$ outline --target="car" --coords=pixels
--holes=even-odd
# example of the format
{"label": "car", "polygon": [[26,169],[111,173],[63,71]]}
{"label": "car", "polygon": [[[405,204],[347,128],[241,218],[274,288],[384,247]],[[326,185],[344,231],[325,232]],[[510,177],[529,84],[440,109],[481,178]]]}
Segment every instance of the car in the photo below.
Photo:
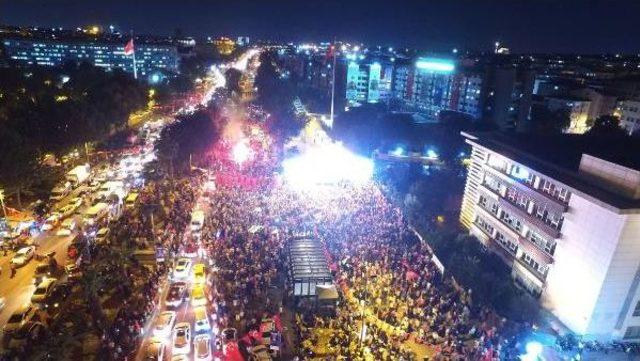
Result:
{"label": "car", "polygon": [[21,248],[16,252],[16,253],[11,260],[11,264],[17,267],[23,266],[27,264],[34,256],[35,252],[35,247],[33,246],[29,246]]}
{"label": "car", "polygon": [[185,322],[182,322],[175,325],[173,332],[173,354],[189,354],[191,346],[191,327],[189,323]]}
{"label": "car", "polygon": [[248,360],[255,361],[271,361],[272,359],[270,352],[269,347],[264,345],[258,345],[252,348],[251,347],[250,355],[250,359]]}
{"label": "car", "polygon": [[31,321],[35,315],[35,308],[29,304],[29,305],[22,307],[17,310],[12,314],[3,328],[3,333],[6,335],[11,335],[19,329],[26,323]]}
{"label": "car", "polygon": [[192,212],[191,219],[190,228],[192,233],[199,233],[203,226],[205,216],[203,211],[201,210],[195,210]]}
{"label": "car", "polygon": [[54,212],[47,218],[41,228],[42,231],[49,231],[59,225],[61,219],[61,215],[59,213],[55,212]]}
{"label": "car", "polygon": [[186,258],[180,258],[178,261],[173,273],[174,278],[179,279],[188,277],[190,269],[191,269],[191,260],[190,260]]}
{"label": "car", "polygon": [[8,349],[13,351],[20,352],[25,351],[25,347],[34,342],[41,340],[44,336],[46,329],[42,323],[38,322],[27,322],[18,329],[11,335],[11,339],[8,345]]}
{"label": "car", "polygon": [[204,284],[206,279],[205,269],[205,265],[201,263],[200,263],[193,265],[193,271],[192,269],[193,275],[193,282],[197,284]]}
{"label": "car", "polygon": [[206,298],[203,285],[194,285],[191,291],[191,303],[194,307],[207,305],[206,304]]}
{"label": "car", "polygon": [[199,334],[194,337],[194,359],[201,361],[211,361],[212,359],[211,343],[211,339],[209,335],[205,334]]}
{"label": "car", "polygon": [[43,304],[44,302],[49,296],[52,290],[56,283],[57,279],[53,278],[45,278],[36,288],[31,298],[31,302],[34,304]]}
{"label": "car", "polygon": [[166,307],[177,307],[181,305],[185,298],[185,294],[187,289],[187,284],[184,282],[174,282],[170,287],[167,294],[165,301]]}
{"label": "car", "polygon": [[70,216],[74,214],[79,209],[82,204],[83,203],[81,198],[73,198],[68,204],[61,208],[58,211],[62,218],[65,218]]}
{"label": "car", "polygon": [[56,233],[57,236],[69,236],[76,229],[77,225],[77,223],[75,219],[71,218],[66,218],[62,223],[59,230]]}
{"label": "car", "polygon": [[146,347],[144,356],[144,360],[149,361],[164,361],[165,345],[162,340],[156,338],[152,338],[149,342]]}
{"label": "car", "polygon": [[72,291],[71,287],[69,283],[63,282],[57,282],[54,286],[46,300],[45,299],[44,307],[49,310],[53,310],[58,309],[63,302],[68,298]]}
{"label": "car", "polygon": [[102,227],[104,228],[100,228],[96,233],[95,238],[95,242],[99,244],[106,242],[106,240],[109,234],[110,230],[108,227]]}
{"label": "car", "polygon": [[154,336],[166,338],[170,335],[174,324],[176,319],[176,312],[172,311],[163,311],[158,317],[155,324],[153,332]]}
{"label": "car", "polygon": [[205,306],[200,306],[193,309],[194,314],[194,326],[195,332],[206,331],[210,330],[211,328]]}
{"label": "car", "polygon": [[37,286],[45,279],[51,276],[52,275],[51,271],[51,267],[48,262],[42,262],[37,265],[35,270],[34,273],[34,285]]}
{"label": "car", "polygon": [[171,361],[190,361],[190,358],[186,355],[178,354],[180,355],[173,355],[171,359]]}

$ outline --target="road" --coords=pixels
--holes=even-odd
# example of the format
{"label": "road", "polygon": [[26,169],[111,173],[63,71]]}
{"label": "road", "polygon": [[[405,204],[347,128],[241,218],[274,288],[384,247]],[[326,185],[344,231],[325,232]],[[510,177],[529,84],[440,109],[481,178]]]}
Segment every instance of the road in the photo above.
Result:
{"label": "road", "polygon": [[[165,303],[168,290],[172,280],[168,278],[161,282],[162,288],[159,294],[160,299],[152,317],[144,328],[143,341],[135,356],[135,360],[143,360],[145,357],[146,349],[150,342],[158,339],[153,336],[153,328],[159,314],[166,310],[171,310],[176,312],[176,320],[174,325],[184,321],[191,325],[191,346],[189,354],[187,356],[188,359],[195,359],[193,340],[196,334],[194,327],[194,308],[191,303],[191,291],[194,285],[191,270],[188,277],[176,281],[186,282],[188,288],[187,297],[178,308],[167,308]],[[218,88],[223,87],[226,82],[219,67],[213,66],[210,72],[210,77],[213,83],[219,84],[208,91],[206,98],[210,99],[215,93]],[[209,311],[212,307],[208,299],[206,305],[210,325],[212,330],[208,332],[199,332],[198,334],[207,333],[211,338],[212,355],[215,354],[213,348],[217,334],[220,330],[216,322]],[[248,62],[260,53],[255,49],[251,49],[243,54],[235,63],[230,65],[242,71],[246,71]],[[200,188],[193,208],[204,211],[205,219],[210,210],[209,198],[205,194]],[[205,264],[208,269],[216,268],[207,257],[202,255],[206,252],[198,252],[198,256],[191,258],[193,265],[200,263]],[[172,346],[173,340],[172,335],[162,340],[166,348],[164,356],[165,361],[172,358],[173,354]],[[193,237],[188,225],[183,238],[186,241]],[[226,105],[222,112],[229,112]],[[255,72],[256,69],[250,69]]]}

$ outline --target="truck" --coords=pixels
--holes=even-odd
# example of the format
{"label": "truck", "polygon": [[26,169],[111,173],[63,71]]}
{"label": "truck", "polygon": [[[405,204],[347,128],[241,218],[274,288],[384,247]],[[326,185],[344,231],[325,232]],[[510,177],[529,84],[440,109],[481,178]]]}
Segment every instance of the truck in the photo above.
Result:
{"label": "truck", "polygon": [[90,175],[90,168],[89,164],[86,164],[77,166],[67,173],[66,180],[70,182],[74,188],[77,187],[87,181]]}

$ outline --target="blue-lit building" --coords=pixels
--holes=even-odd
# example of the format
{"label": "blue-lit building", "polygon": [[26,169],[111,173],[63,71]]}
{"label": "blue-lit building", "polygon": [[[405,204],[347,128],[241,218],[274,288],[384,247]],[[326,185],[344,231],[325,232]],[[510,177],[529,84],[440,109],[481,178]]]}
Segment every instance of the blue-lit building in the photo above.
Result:
{"label": "blue-lit building", "polygon": [[424,114],[428,117],[436,119],[441,111],[448,110],[464,113],[476,119],[480,118],[482,114],[482,88],[483,78],[481,74],[476,72],[457,69],[454,61],[445,59],[431,58],[420,58],[413,62],[406,62],[396,66],[393,82],[393,97],[402,101],[406,107]]}
{"label": "blue-lit building", "polygon": [[365,103],[376,103],[388,101],[391,95],[393,67],[393,63],[386,59],[366,60],[347,57],[346,62],[346,84],[345,95],[348,106],[352,107],[361,105]]}
{"label": "blue-lit building", "polygon": [[[133,56],[124,54],[125,42],[119,43],[109,41],[91,40],[69,40],[7,39],[2,40],[7,57],[11,60],[26,65],[60,66],[70,61],[81,62],[88,62],[109,71],[117,68],[133,74]],[[170,75],[178,72],[179,60],[177,49],[175,45],[135,42],[136,67],[138,76],[150,80],[158,78],[158,73],[165,75]]]}

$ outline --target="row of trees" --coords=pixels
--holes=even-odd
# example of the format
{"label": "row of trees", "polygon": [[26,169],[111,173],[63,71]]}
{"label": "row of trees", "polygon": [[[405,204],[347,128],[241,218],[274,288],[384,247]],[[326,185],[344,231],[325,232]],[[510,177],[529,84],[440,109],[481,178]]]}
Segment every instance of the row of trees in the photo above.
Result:
{"label": "row of trees", "polygon": [[126,126],[129,114],[146,106],[148,89],[129,75],[120,71],[106,72],[101,69],[88,64],[66,66],[60,69],[24,68],[8,68],[0,69],[0,168],[0,184],[19,199],[22,191],[28,188],[37,169],[38,162],[43,155],[49,153],[61,155],[88,142],[101,141],[115,131]]}
{"label": "row of trees", "polygon": [[221,135],[224,120],[220,118],[220,114],[219,109],[214,106],[207,108],[203,108],[198,110],[192,114],[185,115],[177,119],[177,121],[166,127],[162,130],[160,138],[156,145],[159,158],[162,163],[172,176],[176,170],[181,171],[187,169],[189,162],[191,156],[196,156],[204,154],[211,146],[217,142]]}

